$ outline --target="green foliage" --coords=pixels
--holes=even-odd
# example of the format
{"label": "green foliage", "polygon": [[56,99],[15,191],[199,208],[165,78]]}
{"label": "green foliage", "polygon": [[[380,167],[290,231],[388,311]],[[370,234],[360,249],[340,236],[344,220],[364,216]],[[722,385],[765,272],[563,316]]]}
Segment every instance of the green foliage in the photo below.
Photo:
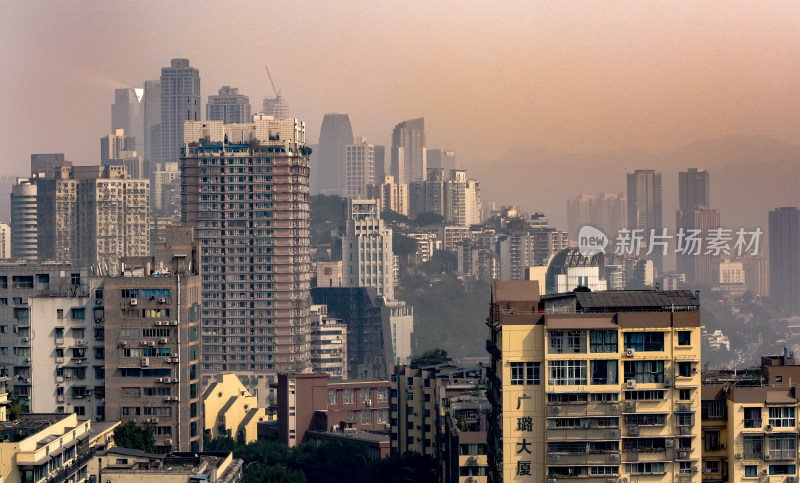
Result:
{"label": "green foliage", "polygon": [[343,198],[336,195],[316,195],[310,197],[310,208],[311,244],[314,245],[326,244],[331,242],[331,229],[337,226],[340,222],[342,218],[342,206]]}
{"label": "green foliage", "polygon": [[440,223],[444,221],[444,216],[431,212],[424,212],[416,216],[414,221],[416,225],[422,227],[435,224]]}
{"label": "green foliage", "polygon": [[8,393],[8,399],[7,416],[9,420],[17,420],[23,414],[27,412],[25,407],[21,403],[18,397],[13,393]]}
{"label": "green foliage", "polygon": [[589,287],[583,286],[578,286],[572,291],[573,293],[580,292],[591,292],[591,290]]}
{"label": "green foliage", "polygon": [[387,209],[381,212],[381,219],[389,223],[397,223],[412,224],[409,218],[401,214],[389,209]]}
{"label": "green foliage", "polygon": [[204,447],[206,451],[233,451],[234,457],[244,459],[244,483],[266,482],[285,483],[330,483],[341,482],[356,483],[379,482],[401,482],[408,481],[437,482],[435,462],[430,458],[417,455],[405,455],[377,461],[370,461],[359,447],[349,442],[328,442],[320,444],[302,443],[291,449],[279,443],[270,441],[257,441],[246,445],[235,442],[232,438],[226,437],[213,440],[205,440]]}
{"label": "green foliage", "polygon": [[430,274],[437,274],[455,272],[457,269],[457,255],[453,252],[443,250],[439,250],[434,252],[434,253],[428,261],[420,265],[420,269],[424,272]]}
{"label": "green foliage", "polygon": [[402,234],[395,232],[392,233],[393,254],[403,258],[413,255],[417,252],[418,246],[417,240]]}
{"label": "green foliage", "polygon": [[138,426],[134,423],[130,421],[122,425],[116,427],[114,431],[114,441],[117,446],[131,449],[135,449],[155,454],[156,450],[154,432],[152,428],[148,427],[146,428]]}
{"label": "green foliage", "polygon": [[412,275],[403,279],[400,292],[397,298],[413,306],[415,323],[413,338],[415,354],[438,347],[457,357],[485,355],[485,340],[488,335],[485,320],[489,310],[490,284],[484,281],[462,281],[450,274],[438,280],[431,281],[420,275]]}
{"label": "green foliage", "polygon": [[421,368],[442,363],[449,360],[447,351],[440,348],[436,348],[424,352],[422,355],[413,359],[411,364],[413,368]]}

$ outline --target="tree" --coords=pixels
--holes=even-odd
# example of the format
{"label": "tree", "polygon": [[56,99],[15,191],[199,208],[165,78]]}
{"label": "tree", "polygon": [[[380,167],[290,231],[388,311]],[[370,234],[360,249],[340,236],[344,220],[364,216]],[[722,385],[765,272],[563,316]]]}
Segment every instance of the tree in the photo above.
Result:
{"label": "tree", "polygon": [[406,259],[408,256],[416,254],[418,247],[418,243],[415,239],[396,232],[392,233],[393,254]]}
{"label": "tree", "polygon": [[19,419],[20,415],[27,412],[21,403],[18,397],[13,393],[9,393],[8,398],[8,402],[7,415],[9,420],[15,420]]}
{"label": "tree", "polygon": [[390,209],[387,209],[381,212],[381,219],[389,223],[397,223],[412,224],[408,217]]}
{"label": "tree", "polygon": [[442,250],[437,250],[427,262],[423,263],[420,267],[423,272],[430,274],[438,274],[444,272],[453,272],[457,270],[457,255],[453,252]]}
{"label": "tree", "polygon": [[114,440],[116,445],[124,448],[135,449],[155,454],[156,450],[154,432],[152,428],[146,428],[138,426],[130,421],[122,425],[116,427],[114,431]]}
{"label": "tree", "polygon": [[332,228],[336,226],[342,220],[342,198],[336,195],[316,195],[311,197],[310,202],[310,224],[311,244],[316,245],[330,243],[331,239],[330,233]]}
{"label": "tree", "polygon": [[420,368],[438,364],[449,360],[447,351],[440,348],[435,348],[425,352],[420,356],[412,360],[412,368]]}
{"label": "tree", "polygon": [[440,223],[444,221],[444,217],[442,215],[431,212],[424,212],[416,216],[414,221],[416,225],[422,227],[435,224]]}
{"label": "tree", "polygon": [[588,287],[578,285],[573,291],[573,293],[580,292],[591,292],[591,289]]}

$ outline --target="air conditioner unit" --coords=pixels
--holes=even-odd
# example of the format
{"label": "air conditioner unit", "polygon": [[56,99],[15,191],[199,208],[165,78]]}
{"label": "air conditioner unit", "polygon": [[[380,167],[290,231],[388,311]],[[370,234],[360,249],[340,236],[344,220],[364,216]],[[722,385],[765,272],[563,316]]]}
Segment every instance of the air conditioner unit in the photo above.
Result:
{"label": "air conditioner unit", "polygon": [[25,360],[25,362],[30,362],[31,360],[31,358],[30,357],[26,357]]}
{"label": "air conditioner unit", "polygon": [[149,341],[147,345],[150,347],[155,347],[156,344],[155,341]]}
{"label": "air conditioner unit", "polygon": [[163,321],[156,321],[155,325],[157,326],[161,326],[163,325]]}
{"label": "air conditioner unit", "polygon": [[636,381],[632,379],[627,381],[626,382],[626,386],[628,389],[632,389],[636,387]]}
{"label": "air conditioner unit", "polygon": [[128,346],[128,341],[121,341],[120,344],[123,348],[124,347]]}
{"label": "air conditioner unit", "polygon": [[621,409],[620,408],[619,404],[615,404],[611,405],[611,411],[613,412],[617,412]]}
{"label": "air conditioner unit", "polygon": [[666,387],[670,387],[672,386],[672,382],[671,379],[668,378],[664,380],[664,386]]}
{"label": "air conditioner unit", "polygon": [[678,451],[678,458],[681,459],[688,459],[689,455],[689,452],[685,451]]}
{"label": "air conditioner unit", "polygon": [[152,421],[148,418],[147,418],[142,421],[145,423],[149,423]]}
{"label": "air conditioner unit", "polygon": [[102,299],[95,299],[95,305],[102,305]]}
{"label": "air conditioner unit", "polygon": [[171,379],[171,383],[178,383],[179,381],[180,380],[176,377],[175,377]]}
{"label": "air conditioner unit", "polygon": [[86,345],[86,341],[84,340],[79,340],[75,342],[77,343],[76,344],[80,346]]}
{"label": "air conditioner unit", "polygon": [[615,463],[619,463],[620,461],[620,455],[618,454],[611,454],[609,457],[610,462]]}
{"label": "air conditioner unit", "polygon": [[627,477],[624,477],[620,479],[620,482],[623,483],[629,483],[630,481],[631,480]]}
{"label": "air conditioner unit", "polygon": [[635,355],[635,350],[631,348],[630,348],[626,350],[626,356],[629,357],[634,357]]}
{"label": "air conditioner unit", "polygon": [[692,369],[692,373],[695,374],[699,373],[698,372],[698,368],[697,367],[693,367]]}
{"label": "air conditioner unit", "polygon": [[691,428],[687,426],[684,426],[680,427],[680,434],[691,434]]}
{"label": "air conditioner unit", "polygon": [[773,425],[769,424],[768,423],[765,427],[766,432],[767,431],[771,431],[773,429]]}
{"label": "air conditioner unit", "polygon": [[559,414],[561,412],[562,408],[559,406],[553,406],[552,408],[552,412],[555,414]]}
{"label": "air conditioner unit", "polygon": [[690,411],[691,409],[691,405],[689,404],[681,403],[683,404],[679,404],[679,411]]}
{"label": "air conditioner unit", "polygon": [[625,401],[625,410],[628,411],[635,411],[636,407],[636,402],[634,401]]}
{"label": "air conditioner unit", "polygon": [[772,460],[772,459],[771,455],[767,454],[768,455],[765,455],[763,459],[766,461],[768,461]]}
{"label": "air conditioner unit", "polygon": [[736,459],[741,459],[743,458],[743,454],[741,453],[736,453],[735,456]]}
{"label": "air conditioner unit", "polygon": [[167,344],[168,342],[168,338],[160,338],[159,343],[162,344]]}
{"label": "air conditioner unit", "polygon": [[84,361],[82,359],[78,359],[73,362],[78,365],[82,365]]}
{"label": "air conditioner unit", "polygon": [[151,418],[151,422],[155,424],[159,422],[159,418],[155,417],[153,418]]}
{"label": "air conditioner unit", "polygon": [[666,439],[665,442],[665,448],[670,448],[674,447],[674,440],[670,439]]}
{"label": "air conditioner unit", "polygon": [[161,377],[157,378],[156,377],[156,382],[159,383],[160,383],[164,382],[164,378],[159,378]]}
{"label": "air conditioner unit", "polygon": [[158,298],[158,303],[164,304],[165,302],[166,304],[166,298]]}
{"label": "air conditioner unit", "polygon": [[141,365],[142,367],[146,367],[149,366],[149,357],[143,357],[141,360]]}
{"label": "air conditioner unit", "polygon": [[71,373],[66,373],[65,375],[64,373],[64,378],[67,379],[71,379],[72,377]]}
{"label": "air conditioner unit", "polygon": [[23,340],[25,342],[30,342],[30,338],[28,337],[24,337]]}
{"label": "air conditioner unit", "polygon": [[132,298],[131,300],[130,298],[130,305],[134,306],[138,305],[138,300],[136,298]]}
{"label": "air conditioner unit", "polygon": [[371,407],[371,402],[370,400],[366,400],[365,402],[365,406],[367,407]]}
{"label": "air conditioner unit", "polygon": [[762,472],[763,475],[767,475],[768,473],[768,469],[763,469]]}
{"label": "air conditioner unit", "polygon": [[629,426],[628,430],[629,436],[637,436],[640,434],[639,431],[639,427],[637,426]]}
{"label": "air conditioner unit", "polygon": [[64,401],[64,397],[63,395],[59,395],[58,397],[57,395],[57,402],[59,403],[63,403]]}
{"label": "air conditioner unit", "polygon": [[692,469],[692,473],[696,473],[699,472],[699,467],[697,466],[693,466]]}
{"label": "air conditioner unit", "polygon": [[477,464],[477,459],[475,456],[471,456],[467,458],[467,464]]}
{"label": "air conditioner unit", "polygon": [[559,462],[560,460],[560,455],[551,455],[551,461],[554,462]]}
{"label": "air conditioner unit", "polygon": [[555,479],[547,479],[547,483],[557,483],[557,480]]}
{"label": "air conditioner unit", "polygon": [[172,439],[166,439],[165,442],[166,445],[172,445]]}
{"label": "air conditioner unit", "polygon": [[793,476],[788,476],[786,480],[786,483],[797,483],[797,477]]}
{"label": "air conditioner unit", "polygon": [[172,358],[172,362],[177,363],[179,363],[180,362],[180,358],[177,356],[176,356]]}
{"label": "air conditioner unit", "polygon": [[610,478],[606,480],[607,482],[608,483],[618,483],[618,480],[615,478]]}
{"label": "air conditioner unit", "polygon": [[145,340],[141,340],[140,343],[140,345],[145,346],[147,345],[147,341]]}
{"label": "air conditioner unit", "polygon": [[171,321],[171,325],[173,326],[177,326],[178,325],[178,321],[176,319],[175,321]]}

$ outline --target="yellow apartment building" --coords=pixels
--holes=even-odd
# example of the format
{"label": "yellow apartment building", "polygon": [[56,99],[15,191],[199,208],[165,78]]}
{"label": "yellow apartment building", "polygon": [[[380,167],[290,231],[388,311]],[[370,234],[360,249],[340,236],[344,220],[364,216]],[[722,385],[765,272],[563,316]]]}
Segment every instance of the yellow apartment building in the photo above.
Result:
{"label": "yellow apartment building", "polygon": [[216,374],[203,393],[204,415],[204,431],[206,436],[213,439],[223,436],[229,436],[245,444],[255,441],[257,437],[257,423],[274,419],[274,414],[269,413],[266,408],[258,408],[257,397],[251,394],[247,388],[243,385],[237,375],[232,373]]}
{"label": "yellow apartment building", "polygon": [[699,302],[690,291],[635,291],[581,292],[541,296],[536,281],[493,281],[489,323],[491,336],[486,345],[492,359],[487,378],[487,394],[495,409],[488,430],[490,481],[639,483],[644,482],[700,482],[701,442],[700,413],[700,325]]}

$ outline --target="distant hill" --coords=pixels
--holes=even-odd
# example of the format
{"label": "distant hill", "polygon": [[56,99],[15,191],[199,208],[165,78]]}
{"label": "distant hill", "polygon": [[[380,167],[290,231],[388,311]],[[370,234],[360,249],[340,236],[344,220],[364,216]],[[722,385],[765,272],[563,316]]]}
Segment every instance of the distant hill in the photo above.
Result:
{"label": "distant hill", "polygon": [[544,211],[556,226],[566,229],[566,200],[582,192],[625,192],[625,174],[636,169],[656,169],[662,173],[663,215],[666,226],[673,228],[677,206],[678,172],[691,167],[703,168],[711,171],[711,198],[713,207],[721,210],[722,224],[729,226],[759,226],[766,231],[768,211],[779,206],[795,206],[800,204],[800,146],[762,137],[731,136],[719,139],[698,140],[674,150],[658,153],[633,150],[593,153],[554,152],[532,147],[517,146],[493,159],[473,159],[465,162],[465,166],[481,183],[481,198],[504,204],[517,204],[528,210]]}

